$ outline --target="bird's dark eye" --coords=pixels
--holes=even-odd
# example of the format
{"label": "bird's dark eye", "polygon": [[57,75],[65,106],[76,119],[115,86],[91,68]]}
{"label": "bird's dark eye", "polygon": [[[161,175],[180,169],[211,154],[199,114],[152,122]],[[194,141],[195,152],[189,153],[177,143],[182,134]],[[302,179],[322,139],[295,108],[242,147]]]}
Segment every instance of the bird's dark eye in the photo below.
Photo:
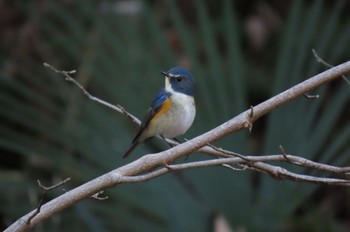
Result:
{"label": "bird's dark eye", "polygon": [[184,79],[181,77],[177,77],[174,79],[178,82],[180,82]]}

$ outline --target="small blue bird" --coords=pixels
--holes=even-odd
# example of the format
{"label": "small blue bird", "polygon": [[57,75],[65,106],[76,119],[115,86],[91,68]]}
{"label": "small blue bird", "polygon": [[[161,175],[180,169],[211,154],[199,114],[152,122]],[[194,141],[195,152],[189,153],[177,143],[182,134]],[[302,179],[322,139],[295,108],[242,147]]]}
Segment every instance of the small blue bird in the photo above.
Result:
{"label": "small blue bird", "polygon": [[191,73],[182,67],[175,67],[166,72],[161,72],[165,77],[165,86],[155,97],[148,112],[143,120],[139,129],[131,144],[124,154],[123,158],[127,157],[138,144],[149,138],[156,136],[161,136],[165,138],[172,138],[184,134],[191,126],[194,120],[196,113],[194,95],[196,87]]}

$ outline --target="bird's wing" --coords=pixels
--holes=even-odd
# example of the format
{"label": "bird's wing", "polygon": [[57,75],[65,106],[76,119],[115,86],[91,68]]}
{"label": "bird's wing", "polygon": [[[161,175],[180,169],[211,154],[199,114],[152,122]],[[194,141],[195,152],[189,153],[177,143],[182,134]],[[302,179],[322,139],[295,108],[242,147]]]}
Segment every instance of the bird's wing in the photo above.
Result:
{"label": "bird's wing", "polygon": [[153,119],[159,115],[161,114],[161,112],[169,110],[170,106],[170,101],[168,98],[171,94],[163,89],[155,96],[155,97],[152,102],[151,106],[148,112],[145,116],[137,133],[132,142],[133,143],[137,143],[143,132],[147,127],[151,121]]}
{"label": "bird's wing", "polygon": [[161,113],[170,109],[170,101],[168,97],[172,95],[164,90],[166,89],[162,89],[155,97],[148,112],[145,116],[138,131],[131,144],[128,148],[123,155],[123,158],[125,158],[130,155],[130,154],[133,150],[138,144],[139,143],[141,138],[145,139],[147,138],[142,138],[143,133],[151,121],[151,120],[160,115],[161,115]]}

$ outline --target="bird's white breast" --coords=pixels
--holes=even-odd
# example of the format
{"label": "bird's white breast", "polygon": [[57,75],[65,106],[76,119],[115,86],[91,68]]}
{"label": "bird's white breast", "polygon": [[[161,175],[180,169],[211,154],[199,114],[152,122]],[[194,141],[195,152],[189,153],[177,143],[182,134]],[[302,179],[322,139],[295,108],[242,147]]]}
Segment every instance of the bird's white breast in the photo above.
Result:
{"label": "bird's white breast", "polygon": [[171,103],[171,109],[165,115],[160,118],[158,122],[159,127],[159,134],[160,134],[167,138],[173,138],[183,134],[190,128],[193,123],[196,113],[194,98],[191,96],[182,93],[175,92],[174,91],[170,97]]}

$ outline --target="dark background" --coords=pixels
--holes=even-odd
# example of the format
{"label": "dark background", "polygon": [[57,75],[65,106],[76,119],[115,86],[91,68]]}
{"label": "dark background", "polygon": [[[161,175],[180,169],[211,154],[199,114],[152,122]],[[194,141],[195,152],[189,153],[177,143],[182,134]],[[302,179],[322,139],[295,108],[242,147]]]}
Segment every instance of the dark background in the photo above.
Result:
{"label": "dark background", "polygon": [[[155,94],[165,83],[159,72],[178,65],[187,67],[194,74],[198,88],[196,97],[197,115],[194,125],[181,139],[194,137],[222,123],[242,111],[326,69],[322,64],[317,63],[310,50],[314,48],[322,58],[334,65],[350,60],[350,32],[349,1],[208,1],[136,1],[48,0],[19,1],[1,0],[0,8],[0,229],[4,229],[18,218],[35,208],[42,193],[35,182],[38,178],[47,187],[71,176],[72,181],[46,195],[45,202],[83,183],[148,153],[167,149],[166,145],[156,140],[138,147],[128,159],[122,161],[121,157],[136,131],[136,126],[123,116],[89,100],[74,85],[41,64],[47,62],[59,69],[78,71],[73,76],[94,95],[111,103],[120,105],[141,119]],[[34,231],[227,231],[214,227],[222,217],[233,231],[350,231],[349,190],[344,188],[276,180],[267,175],[246,171],[237,173],[218,167],[213,167],[172,173],[144,183],[123,185],[106,191],[107,201],[85,200],[35,227]],[[251,134],[246,131],[236,133],[215,144],[224,148],[244,154],[263,155],[279,153],[279,145],[283,145],[287,153],[338,166],[349,166],[350,144],[350,87],[342,78],[314,90],[311,94],[319,94],[320,98],[316,100],[301,98],[274,111],[256,122]],[[326,174],[286,165],[293,172],[322,176]],[[206,159],[203,154],[192,154],[187,161]]]}

